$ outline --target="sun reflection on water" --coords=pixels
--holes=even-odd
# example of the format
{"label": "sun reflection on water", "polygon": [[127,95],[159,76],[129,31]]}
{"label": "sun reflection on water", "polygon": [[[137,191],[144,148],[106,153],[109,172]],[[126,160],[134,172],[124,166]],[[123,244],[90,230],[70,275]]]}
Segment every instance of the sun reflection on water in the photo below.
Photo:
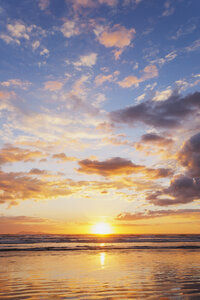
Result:
{"label": "sun reflection on water", "polygon": [[105,263],[105,252],[101,252],[100,255],[100,261],[101,267],[103,270]]}

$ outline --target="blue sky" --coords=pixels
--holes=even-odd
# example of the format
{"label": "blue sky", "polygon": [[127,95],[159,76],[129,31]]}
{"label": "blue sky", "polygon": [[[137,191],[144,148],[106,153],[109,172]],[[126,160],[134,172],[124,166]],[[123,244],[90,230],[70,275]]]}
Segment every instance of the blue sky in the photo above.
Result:
{"label": "blue sky", "polygon": [[34,1],[30,0],[12,1],[0,0],[0,51],[1,55],[0,104],[1,125],[0,134],[1,147],[0,152],[1,171],[0,176],[0,220],[2,232],[35,231],[71,233],[81,233],[90,232],[91,225],[102,220],[112,224],[115,232],[159,232],[155,229],[158,224],[161,232],[172,232],[175,224],[178,232],[196,232],[199,225],[200,175],[200,132],[199,123],[200,101],[199,86],[200,82],[199,59],[200,48],[199,25],[200,1],[184,0],[169,1],[143,0],[42,0]]}

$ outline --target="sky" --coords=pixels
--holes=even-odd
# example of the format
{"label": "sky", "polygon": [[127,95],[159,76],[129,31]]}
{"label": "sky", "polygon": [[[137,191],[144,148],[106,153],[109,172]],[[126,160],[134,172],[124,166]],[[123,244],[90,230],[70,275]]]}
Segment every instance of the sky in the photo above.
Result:
{"label": "sky", "polygon": [[71,234],[78,233],[92,233],[92,227],[99,222],[111,224],[113,233],[200,233],[200,76],[199,62],[200,51],[199,20],[200,2],[196,0],[51,0],[0,0],[0,177],[0,233],[37,232]]}

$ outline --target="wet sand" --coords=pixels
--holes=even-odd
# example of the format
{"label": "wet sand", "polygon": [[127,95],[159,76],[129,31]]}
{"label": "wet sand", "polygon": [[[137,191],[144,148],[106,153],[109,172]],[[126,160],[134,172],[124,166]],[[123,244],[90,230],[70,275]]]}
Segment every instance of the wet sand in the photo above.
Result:
{"label": "wet sand", "polygon": [[152,250],[116,250],[98,251],[49,251],[39,252],[35,251],[3,252],[0,253],[0,299],[99,299],[200,299],[200,250]]}

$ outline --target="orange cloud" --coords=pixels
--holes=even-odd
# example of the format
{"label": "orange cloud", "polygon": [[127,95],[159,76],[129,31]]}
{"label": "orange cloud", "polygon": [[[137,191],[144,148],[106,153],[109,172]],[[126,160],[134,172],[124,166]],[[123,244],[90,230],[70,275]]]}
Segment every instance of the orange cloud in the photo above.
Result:
{"label": "orange cloud", "polygon": [[138,85],[141,81],[141,79],[136,77],[137,76],[129,76],[125,78],[122,81],[118,82],[119,85],[124,88],[128,88],[134,85],[138,86]]}
{"label": "orange cloud", "polygon": [[25,90],[32,84],[28,81],[22,81],[19,79],[9,79],[9,80],[1,82],[0,85],[5,87],[9,87],[12,86],[21,88]]}
{"label": "orange cloud", "polygon": [[118,76],[120,72],[118,71],[116,71],[112,74],[106,75],[100,74],[96,76],[95,80],[95,84],[98,85],[102,85],[104,82],[108,81],[109,82],[113,82],[117,80],[117,76]]}
{"label": "orange cloud", "polygon": [[78,162],[80,166],[80,168],[76,170],[81,173],[92,174],[96,174],[107,177],[108,176],[114,176],[129,175],[135,173],[141,173],[146,177],[153,179],[156,179],[171,176],[174,172],[170,169],[161,168],[155,169],[151,168],[147,168],[144,166],[135,164],[130,160],[118,157],[113,157],[113,158],[102,161],[92,160],[86,159]]}
{"label": "orange cloud", "polygon": [[23,162],[32,161],[38,158],[43,158],[47,157],[47,154],[45,154],[39,151],[31,151],[27,149],[17,148],[19,147],[14,147],[11,145],[7,145],[7,146],[1,149],[0,152],[0,164],[10,163],[14,162],[25,161]]}
{"label": "orange cloud", "polygon": [[102,4],[102,5],[105,4],[112,7],[116,6],[118,2],[118,0],[71,0],[73,4],[73,9],[76,11],[80,10],[84,8],[94,8]]}
{"label": "orange cloud", "polygon": [[58,162],[71,161],[75,161],[78,159],[75,157],[70,157],[65,155],[67,154],[63,153],[57,153],[59,154],[54,154],[52,157],[58,160],[56,161]]}
{"label": "orange cloud", "polygon": [[56,91],[60,90],[63,86],[63,83],[58,81],[47,81],[46,83],[45,81],[44,88],[45,90]]}
{"label": "orange cloud", "polygon": [[131,213],[125,212],[127,213],[119,213],[115,219],[119,221],[131,221],[147,219],[159,218],[171,216],[178,217],[195,218],[199,219],[200,213],[200,209],[180,209],[178,210],[157,210],[153,211],[153,210],[142,212],[135,213]]}
{"label": "orange cloud", "polygon": [[53,199],[60,197],[64,197],[72,194],[77,191],[81,189],[81,185],[69,179],[63,180],[53,180],[49,181],[43,178],[42,179],[34,178],[28,173],[18,172],[14,172],[6,173],[0,170],[0,188],[1,192],[0,199],[0,203],[8,203],[9,206],[16,205],[21,201],[30,199],[34,200]]}
{"label": "orange cloud", "polygon": [[102,32],[98,39],[101,44],[108,48],[110,47],[114,47],[122,49],[130,45],[131,42],[136,32],[134,28],[130,29],[125,28],[125,27],[118,24],[111,29],[106,30]]}
{"label": "orange cloud", "polygon": [[158,76],[158,70],[156,66],[154,65],[149,65],[145,67],[143,71],[143,75],[140,77],[133,76],[129,76],[123,79],[122,81],[118,82],[119,85],[124,88],[128,88],[134,85],[138,86],[139,84],[139,83],[143,82],[147,80]]}
{"label": "orange cloud", "polygon": [[0,99],[5,100],[7,100],[11,98],[15,98],[16,96],[17,95],[13,92],[0,91]]}
{"label": "orange cloud", "polygon": [[130,160],[127,160],[119,157],[116,157],[100,162],[96,160],[92,161],[92,160],[87,159],[80,161],[79,162],[80,167],[77,171],[89,174],[98,174],[104,176],[112,176],[126,174],[126,175],[131,174],[135,171],[143,169],[143,166],[133,164]]}

